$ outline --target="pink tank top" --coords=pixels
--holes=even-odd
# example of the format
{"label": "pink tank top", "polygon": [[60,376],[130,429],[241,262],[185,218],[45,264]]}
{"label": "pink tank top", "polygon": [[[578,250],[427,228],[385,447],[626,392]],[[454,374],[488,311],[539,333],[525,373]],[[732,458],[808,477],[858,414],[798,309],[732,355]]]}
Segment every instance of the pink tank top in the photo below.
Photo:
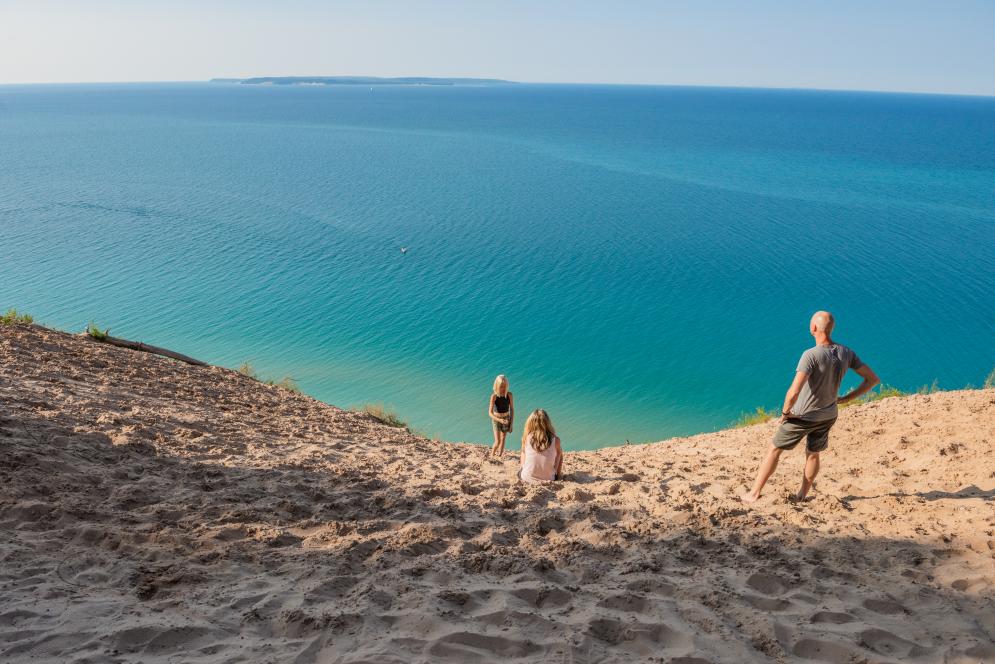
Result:
{"label": "pink tank top", "polygon": [[527,483],[535,483],[554,480],[556,467],[556,449],[555,440],[542,452],[536,451],[531,444],[531,436],[525,444],[525,457],[521,472],[521,479]]}

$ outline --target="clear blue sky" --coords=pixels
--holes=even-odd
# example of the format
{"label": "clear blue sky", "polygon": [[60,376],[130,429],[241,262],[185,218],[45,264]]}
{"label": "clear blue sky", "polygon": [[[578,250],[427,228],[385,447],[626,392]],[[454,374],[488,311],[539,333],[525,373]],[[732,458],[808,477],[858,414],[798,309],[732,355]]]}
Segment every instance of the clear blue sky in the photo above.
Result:
{"label": "clear blue sky", "polygon": [[266,75],[407,75],[496,77],[524,81],[682,84],[892,90],[995,95],[995,0],[822,0],[690,0],[686,1],[448,0],[399,1],[233,0],[0,0],[0,82],[205,80],[209,78]]}

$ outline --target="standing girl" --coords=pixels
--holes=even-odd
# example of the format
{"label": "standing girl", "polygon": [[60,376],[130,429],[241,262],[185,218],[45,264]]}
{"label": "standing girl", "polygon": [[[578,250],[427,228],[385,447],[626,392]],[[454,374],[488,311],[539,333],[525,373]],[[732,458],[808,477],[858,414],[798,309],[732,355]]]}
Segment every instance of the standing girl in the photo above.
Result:
{"label": "standing girl", "polygon": [[512,429],[514,410],[513,395],[508,389],[509,385],[508,380],[504,375],[500,375],[495,379],[488,407],[488,415],[492,421],[494,436],[494,441],[491,452],[492,457],[501,457],[504,451],[506,436]]}

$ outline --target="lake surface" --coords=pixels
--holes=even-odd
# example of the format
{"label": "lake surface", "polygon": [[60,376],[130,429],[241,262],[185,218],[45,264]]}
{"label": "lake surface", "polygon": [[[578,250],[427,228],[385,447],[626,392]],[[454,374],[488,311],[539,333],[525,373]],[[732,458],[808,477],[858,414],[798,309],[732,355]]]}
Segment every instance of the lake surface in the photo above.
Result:
{"label": "lake surface", "polygon": [[0,86],[0,306],[26,310],[42,323],[77,331],[91,319],[120,336],[147,341],[230,367],[249,361],[266,377],[292,376],[311,395],[342,407],[384,401],[422,432],[447,439],[490,442],[486,405],[495,374],[508,374],[519,415],[512,438],[517,441],[527,410],[547,408],[570,450],[719,429],[757,405],[779,406],[800,353],[811,344],[806,321],[820,307],[837,314],[837,340],[852,346],[888,383],[908,390],[935,381],[948,388],[981,383],[995,365],[995,99],[946,96],[660,87],[520,85],[489,87],[284,87],[200,84]]}

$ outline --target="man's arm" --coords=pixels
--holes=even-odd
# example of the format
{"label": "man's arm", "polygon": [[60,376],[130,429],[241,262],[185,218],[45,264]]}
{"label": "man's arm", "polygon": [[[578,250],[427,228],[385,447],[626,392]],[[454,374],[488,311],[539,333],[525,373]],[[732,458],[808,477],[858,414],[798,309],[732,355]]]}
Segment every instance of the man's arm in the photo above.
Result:
{"label": "man's arm", "polygon": [[838,403],[842,404],[858,398],[869,391],[881,382],[878,377],[868,365],[864,364],[855,370],[864,380],[859,386],[844,396],[837,399]]}
{"label": "man's arm", "polygon": [[808,373],[801,371],[797,371],[793,381],[786,394],[782,410],[782,415],[781,420],[782,422],[790,415],[791,411],[799,396],[802,388],[808,377]]}

